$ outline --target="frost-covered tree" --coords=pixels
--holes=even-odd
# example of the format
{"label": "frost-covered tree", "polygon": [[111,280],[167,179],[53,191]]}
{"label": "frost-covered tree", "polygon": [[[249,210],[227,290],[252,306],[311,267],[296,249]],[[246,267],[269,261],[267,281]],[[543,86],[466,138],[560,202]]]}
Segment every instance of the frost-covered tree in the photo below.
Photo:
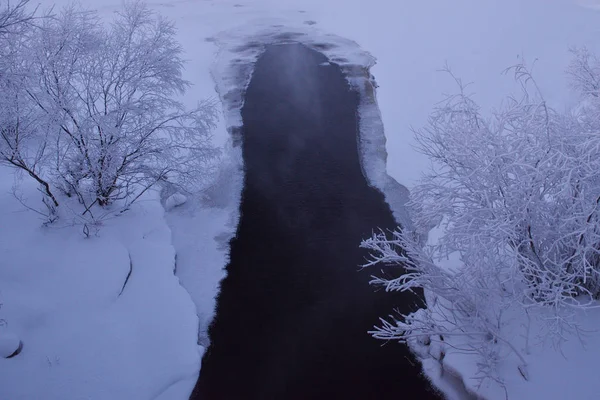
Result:
{"label": "frost-covered tree", "polygon": [[182,49],[176,39],[176,31],[173,23],[155,14],[142,1],[127,2],[109,25],[103,24],[95,13],[71,5],[55,15],[43,18],[29,36],[26,44],[19,49],[21,81],[14,85],[12,98],[3,94],[3,101],[7,106],[5,113],[18,119],[20,126],[27,123],[33,144],[20,146],[30,151],[35,147],[37,173],[54,188],[70,197],[75,197],[89,209],[92,205],[106,206],[120,200],[126,207],[148,189],[160,182],[168,182],[190,188],[203,178],[218,152],[210,144],[210,133],[216,117],[214,104],[209,101],[200,102],[195,109],[187,110],[179,99],[191,85],[183,77],[184,62]]}
{"label": "frost-covered tree", "polygon": [[15,3],[0,1],[0,165],[7,165],[22,170],[39,183],[48,207],[52,209],[58,205],[57,199],[52,192],[48,180],[42,173],[42,165],[47,157],[45,132],[38,124],[38,113],[24,90],[30,72],[27,54],[31,36],[37,28],[35,24],[37,19],[35,11],[28,9],[29,0],[21,0]]}
{"label": "frost-covered tree", "polygon": [[30,96],[46,115],[46,119],[55,136],[53,152],[56,156],[53,170],[54,180],[67,195],[77,195],[81,201],[91,200],[101,206],[122,199],[130,200],[157,182],[178,176],[180,180],[205,171],[207,163],[215,154],[209,143],[209,135],[215,116],[213,105],[209,102],[202,103],[194,110],[186,110],[177,97],[183,94],[190,84],[182,78],[183,66],[182,50],[175,37],[175,27],[172,23],[153,13],[140,1],[127,3],[108,28],[100,24],[95,14],[68,8],[55,18],[45,20],[39,35],[35,49],[34,71],[38,78],[31,89]]}
{"label": "frost-covered tree", "polygon": [[28,9],[29,0],[17,0],[15,3],[8,0],[2,0],[0,3],[0,38],[7,41],[7,38],[21,35],[34,23],[35,17],[35,9],[33,10]]}
{"label": "frost-covered tree", "polygon": [[[521,86],[522,96],[506,98],[502,107],[492,112],[490,118],[485,118],[459,78],[454,78],[459,89],[457,94],[447,97],[430,115],[427,126],[415,132],[421,151],[433,161],[434,167],[411,192],[410,209],[416,226],[426,230],[437,225],[441,232],[439,239],[425,245],[419,232],[399,231],[391,235],[377,234],[362,244],[373,251],[369,264],[401,263],[407,268],[406,274],[395,279],[374,278],[374,283],[384,285],[390,290],[409,290],[413,287],[423,287],[428,295],[428,310],[386,321],[372,333],[380,339],[420,340],[429,335],[462,335],[470,337],[466,351],[476,351],[489,362],[494,344],[502,342],[524,361],[502,330],[508,310],[516,308],[525,311],[534,307],[549,310],[553,313],[546,331],[559,336],[569,324],[566,314],[574,308],[585,308],[600,296],[600,172],[600,62],[585,50],[576,50],[568,73],[574,87],[582,97],[581,106],[571,113],[559,113],[548,106],[529,71],[521,64],[510,69]],[[447,259],[456,260],[450,267]]]}

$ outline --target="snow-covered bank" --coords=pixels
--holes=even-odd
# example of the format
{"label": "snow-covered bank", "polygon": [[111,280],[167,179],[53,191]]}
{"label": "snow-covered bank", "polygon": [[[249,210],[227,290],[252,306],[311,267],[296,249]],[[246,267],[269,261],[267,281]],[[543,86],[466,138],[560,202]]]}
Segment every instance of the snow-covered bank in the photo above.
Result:
{"label": "snow-covered bank", "polygon": [[224,277],[226,272],[224,268],[229,259],[229,240],[235,235],[239,218],[238,206],[242,183],[242,173],[239,167],[241,160],[234,161],[236,152],[227,150],[214,182],[200,194],[194,196],[183,204],[167,212],[166,219],[172,231],[173,245],[177,252],[176,263],[176,274],[182,285],[190,294],[194,302],[199,320],[199,343],[206,347],[209,342],[207,331],[215,312],[216,300],[220,282]]}
{"label": "snow-covered bank", "polygon": [[[175,254],[171,241],[171,233],[165,222],[163,209],[155,194],[150,194],[129,212],[103,222],[98,232],[93,229],[90,238],[85,238],[82,225],[64,226],[59,222],[49,227],[42,227],[38,215],[25,209],[12,195],[13,173],[3,168],[0,175],[0,290],[2,305],[0,316],[7,323],[0,329],[0,335],[15,334],[23,343],[22,353],[10,359],[0,359],[0,398],[13,400],[41,398],[52,399],[153,399],[172,386],[183,387],[189,394],[197,376],[203,348],[197,345],[197,321],[194,304],[173,273]],[[24,181],[21,187],[23,196],[32,201],[40,196],[35,187]]]}

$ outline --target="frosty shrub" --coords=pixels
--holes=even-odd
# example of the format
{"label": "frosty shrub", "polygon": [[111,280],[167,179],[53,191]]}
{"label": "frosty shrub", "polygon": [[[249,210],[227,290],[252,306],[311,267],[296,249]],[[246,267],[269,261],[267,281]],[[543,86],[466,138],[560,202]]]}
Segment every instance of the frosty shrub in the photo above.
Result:
{"label": "frosty shrub", "polygon": [[[409,206],[415,226],[425,228],[438,226],[442,233],[438,240],[423,244],[417,232],[397,231],[390,236],[380,232],[361,244],[372,251],[372,258],[367,265],[399,263],[406,267],[406,274],[395,279],[374,278],[373,283],[386,286],[388,290],[409,290],[414,287],[425,288],[429,308],[409,316],[393,317],[372,333],[377,338],[406,340],[414,344],[428,335],[469,337],[468,346],[461,350],[476,352],[490,360],[495,359],[490,353],[496,343],[503,342],[525,364],[524,360],[502,331],[506,315],[516,308],[526,314],[533,307],[550,311],[552,324],[546,324],[547,333],[560,334],[569,323],[565,315],[572,309],[589,307],[600,295],[600,62],[584,49],[575,49],[568,73],[573,87],[582,97],[581,105],[571,113],[559,113],[546,104],[535,81],[523,64],[509,69],[522,89],[520,97],[507,97],[500,108],[485,118],[462,82],[446,69],[458,86],[457,93],[446,98],[434,109],[425,127],[415,132],[420,150],[433,161],[434,166],[413,190]],[[449,258],[459,260],[451,267],[444,261]]]}
{"label": "frosty shrub", "polygon": [[6,165],[20,169],[36,180],[39,184],[49,207],[56,207],[58,203],[52,192],[46,177],[42,176],[42,165],[45,158],[45,144],[44,130],[38,126],[39,115],[35,106],[26,95],[24,88],[29,74],[27,62],[27,44],[36,28],[35,10],[28,11],[29,0],[21,0],[16,3],[12,3],[0,0],[0,165]]}
{"label": "frosty shrub", "polygon": [[10,79],[0,74],[0,85],[10,88],[1,94],[3,103],[0,125],[6,134],[0,147],[2,162],[30,172],[47,184],[43,191],[54,207],[58,207],[58,193],[75,198],[89,210],[93,205],[106,206],[117,202],[126,208],[148,189],[163,181],[189,188],[201,181],[217,153],[210,143],[210,133],[216,118],[215,105],[206,100],[191,110],[187,110],[179,99],[191,84],[182,77],[184,64],[182,49],[176,39],[176,30],[172,23],[155,14],[139,1],[126,2],[110,25],[103,24],[95,13],[71,6],[54,15],[48,15],[40,19],[38,26],[28,29],[21,44],[12,39],[3,40],[3,47],[16,47],[17,58],[7,67],[13,70]]}

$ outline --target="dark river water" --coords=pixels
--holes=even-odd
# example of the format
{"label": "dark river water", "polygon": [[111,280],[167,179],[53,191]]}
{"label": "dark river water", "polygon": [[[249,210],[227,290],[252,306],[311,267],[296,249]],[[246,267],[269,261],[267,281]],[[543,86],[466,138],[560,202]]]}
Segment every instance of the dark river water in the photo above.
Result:
{"label": "dark river water", "polygon": [[236,238],[231,241],[231,260],[227,268],[228,274],[221,284],[215,319],[209,331],[211,344],[203,359],[201,374],[191,399],[215,400],[225,399],[436,399],[417,364],[404,345],[377,341],[366,333],[395,307],[404,312],[414,310],[419,299],[417,295],[406,293],[387,294],[368,285],[371,270],[358,271],[368,254],[358,246],[377,227],[392,229],[396,225],[382,194],[368,185],[361,172],[357,147],[357,119],[358,95],[351,91],[338,66],[325,63],[325,56],[298,44],[272,45],[259,59],[245,98],[243,116],[242,142],[245,165],[245,185],[242,196],[241,215]]}

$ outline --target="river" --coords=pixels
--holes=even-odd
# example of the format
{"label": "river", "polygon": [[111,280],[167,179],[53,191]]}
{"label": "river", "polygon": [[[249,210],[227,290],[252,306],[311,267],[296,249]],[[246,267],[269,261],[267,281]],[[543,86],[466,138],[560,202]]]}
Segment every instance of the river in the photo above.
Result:
{"label": "river", "polygon": [[426,380],[421,377],[419,366],[403,344],[378,342],[366,332],[395,308],[407,313],[415,309],[420,296],[410,293],[386,293],[367,284],[372,270],[359,270],[367,254],[358,244],[376,228],[393,229],[396,224],[382,194],[368,185],[361,171],[357,145],[359,96],[351,90],[338,66],[328,63],[323,55],[300,44],[271,45],[260,58],[246,93],[243,109],[242,147],[245,166],[245,179],[237,235],[231,242],[230,260],[217,303],[216,315],[209,332],[211,344],[203,359],[201,374],[191,399],[215,400],[262,399],[437,399]]}

